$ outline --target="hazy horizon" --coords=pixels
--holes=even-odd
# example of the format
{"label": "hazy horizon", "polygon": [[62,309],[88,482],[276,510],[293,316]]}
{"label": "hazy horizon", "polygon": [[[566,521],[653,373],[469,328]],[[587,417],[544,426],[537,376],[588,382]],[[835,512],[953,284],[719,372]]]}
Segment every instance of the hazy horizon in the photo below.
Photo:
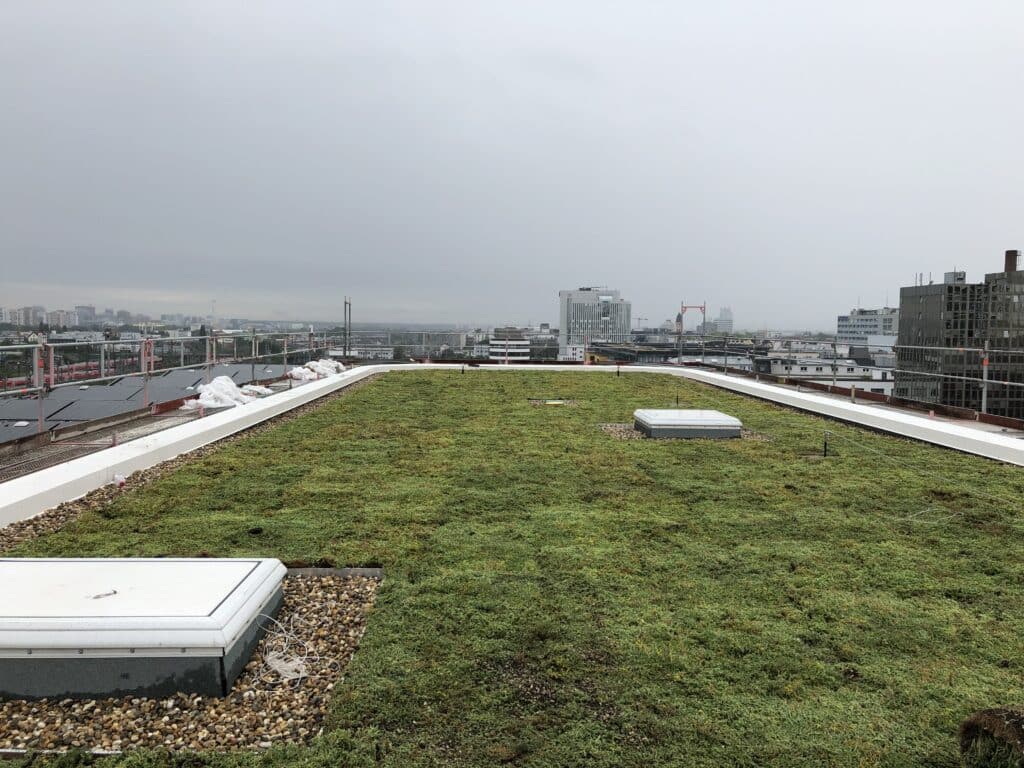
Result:
{"label": "hazy horizon", "polygon": [[403,323],[557,323],[557,291],[586,284],[617,287],[651,326],[675,315],[680,301],[733,307],[737,327],[829,330],[850,307],[892,305],[916,275],[966,268],[970,280],[1001,269],[1003,250],[1024,246],[1017,186],[1022,175],[1018,45],[1024,33],[1024,7],[1011,2],[867,2],[842,5],[790,0],[768,5],[748,0],[703,4],[559,2],[479,3],[182,2],[73,4],[39,0],[0,8],[0,89],[5,97],[0,132],[0,306],[94,304],[148,313],[209,314],[267,319],[341,317],[341,296],[352,296],[354,321]]}

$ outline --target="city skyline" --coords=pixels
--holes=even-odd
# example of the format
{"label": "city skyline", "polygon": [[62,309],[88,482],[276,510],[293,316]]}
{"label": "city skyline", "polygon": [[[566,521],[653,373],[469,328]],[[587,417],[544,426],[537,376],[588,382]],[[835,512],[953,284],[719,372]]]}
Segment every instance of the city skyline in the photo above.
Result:
{"label": "city skyline", "polygon": [[[230,312],[199,314],[184,312],[164,312],[152,314],[121,306],[105,306],[101,304],[77,302],[60,307],[51,307],[43,304],[0,301],[0,323],[12,323],[11,314],[23,311],[36,310],[37,317],[31,322],[21,322],[22,326],[34,326],[41,322],[47,325],[88,325],[95,320],[109,321],[114,318],[127,324],[148,323],[199,323],[214,319],[241,319],[258,322],[286,322],[314,321],[323,323],[340,322],[332,318],[301,317],[297,316],[283,318],[247,317]],[[438,326],[455,326],[464,328],[485,327],[538,327],[546,324],[556,329],[559,325],[557,317],[554,322],[545,320],[524,319],[495,322],[437,322]],[[650,318],[641,315],[633,318],[630,324],[632,328],[639,329],[645,328],[654,329],[672,322],[670,316],[664,319]],[[724,317],[728,317],[732,331],[732,311],[728,305],[715,306],[709,303],[707,321],[712,323]],[[47,317],[57,312],[69,315],[68,322],[53,323]],[[353,325],[377,325],[390,322],[386,320],[366,320],[357,322],[353,321]],[[84,308],[92,310],[88,319],[81,317],[78,311]],[[695,316],[691,326],[696,322],[698,331],[702,318]],[[419,321],[416,325],[429,326],[430,322]],[[752,327],[740,330],[759,330]],[[131,317],[121,317],[126,314]]]}

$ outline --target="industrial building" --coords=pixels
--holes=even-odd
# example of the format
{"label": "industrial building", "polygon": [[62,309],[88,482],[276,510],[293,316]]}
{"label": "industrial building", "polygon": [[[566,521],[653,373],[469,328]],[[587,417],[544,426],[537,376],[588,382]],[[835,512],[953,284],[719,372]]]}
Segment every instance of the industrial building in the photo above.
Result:
{"label": "industrial building", "polygon": [[766,357],[755,357],[753,368],[755,373],[827,383],[832,381],[841,382],[844,387],[856,381],[858,387],[874,393],[890,394],[893,384],[892,371],[881,370],[872,364],[864,364],[854,359],[846,358],[831,359],[810,357]]}
{"label": "industrial building", "polygon": [[1019,250],[1006,251],[1003,271],[986,274],[983,283],[967,283],[965,271],[946,272],[942,283],[903,287],[900,296],[900,320],[894,394],[903,398],[1024,419],[1024,386],[1013,386],[1024,383],[1024,273],[1019,268]]}
{"label": "industrial building", "polygon": [[582,287],[575,290],[563,290],[559,292],[560,312],[559,339],[559,360],[574,360],[578,349],[596,341],[624,343],[631,341],[631,303],[621,298],[619,291],[601,287]]}

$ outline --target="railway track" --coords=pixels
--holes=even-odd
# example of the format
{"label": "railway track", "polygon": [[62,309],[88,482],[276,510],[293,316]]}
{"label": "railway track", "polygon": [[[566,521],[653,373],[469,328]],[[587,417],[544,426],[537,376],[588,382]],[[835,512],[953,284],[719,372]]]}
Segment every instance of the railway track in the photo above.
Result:
{"label": "railway track", "polygon": [[147,418],[138,421],[99,430],[83,436],[73,443],[56,442],[6,459],[0,459],[0,483],[10,480],[78,458],[112,446],[115,435],[119,445],[197,418],[197,414],[184,415],[176,412]]}

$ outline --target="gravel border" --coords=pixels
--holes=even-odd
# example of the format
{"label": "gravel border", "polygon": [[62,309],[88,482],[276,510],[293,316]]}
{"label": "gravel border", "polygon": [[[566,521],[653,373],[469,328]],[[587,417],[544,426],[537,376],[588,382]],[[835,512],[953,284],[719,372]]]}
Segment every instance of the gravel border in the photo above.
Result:
{"label": "gravel border", "polygon": [[599,429],[616,439],[625,440],[634,440],[645,439],[645,435],[634,427],[634,425],[629,423],[602,423],[597,425]]}
{"label": "gravel border", "polygon": [[204,457],[235,441],[250,437],[316,410],[369,384],[384,374],[378,373],[301,406],[210,444],[160,463],[149,468],[132,473],[127,479],[124,490],[112,483],[92,491],[79,499],[63,503],[29,519],[14,522],[0,529],[0,553],[11,549],[22,542],[58,531],[87,511],[101,511],[110,505],[120,494],[141,488],[193,460]]}
{"label": "gravel border", "polygon": [[[616,439],[625,440],[631,440],[648,439],[644,433],[636,429],[633,424],[625,423],[603,423],[597,425],[599,429]],[[767,442],[772,439],[765,434],[742,427],[740,439],[758,442]],[[662,440],[696,439],[694,438],[657,438]]]}
{"label": "gravel border", "polygon": [[[214,698],[183,694],[161,699],[135,697],[89,700],[11,700],[0,702],[0,750],[56,750],[80,749],[97,752],[117,752],[138,748],[209,750],[265,749],[280,743],[304,744],[323,732],[331,690],[343,680],[342,672],[359,645],[379,586],[377,579],[358,576],[290,575],[284,582],[284,602],[276,620],[226,698]],[[285,658],[304,657],[309,675],[298,681],[284,681],[265,664],[268,652],[284,647],[285,631],[289,634]]]}

